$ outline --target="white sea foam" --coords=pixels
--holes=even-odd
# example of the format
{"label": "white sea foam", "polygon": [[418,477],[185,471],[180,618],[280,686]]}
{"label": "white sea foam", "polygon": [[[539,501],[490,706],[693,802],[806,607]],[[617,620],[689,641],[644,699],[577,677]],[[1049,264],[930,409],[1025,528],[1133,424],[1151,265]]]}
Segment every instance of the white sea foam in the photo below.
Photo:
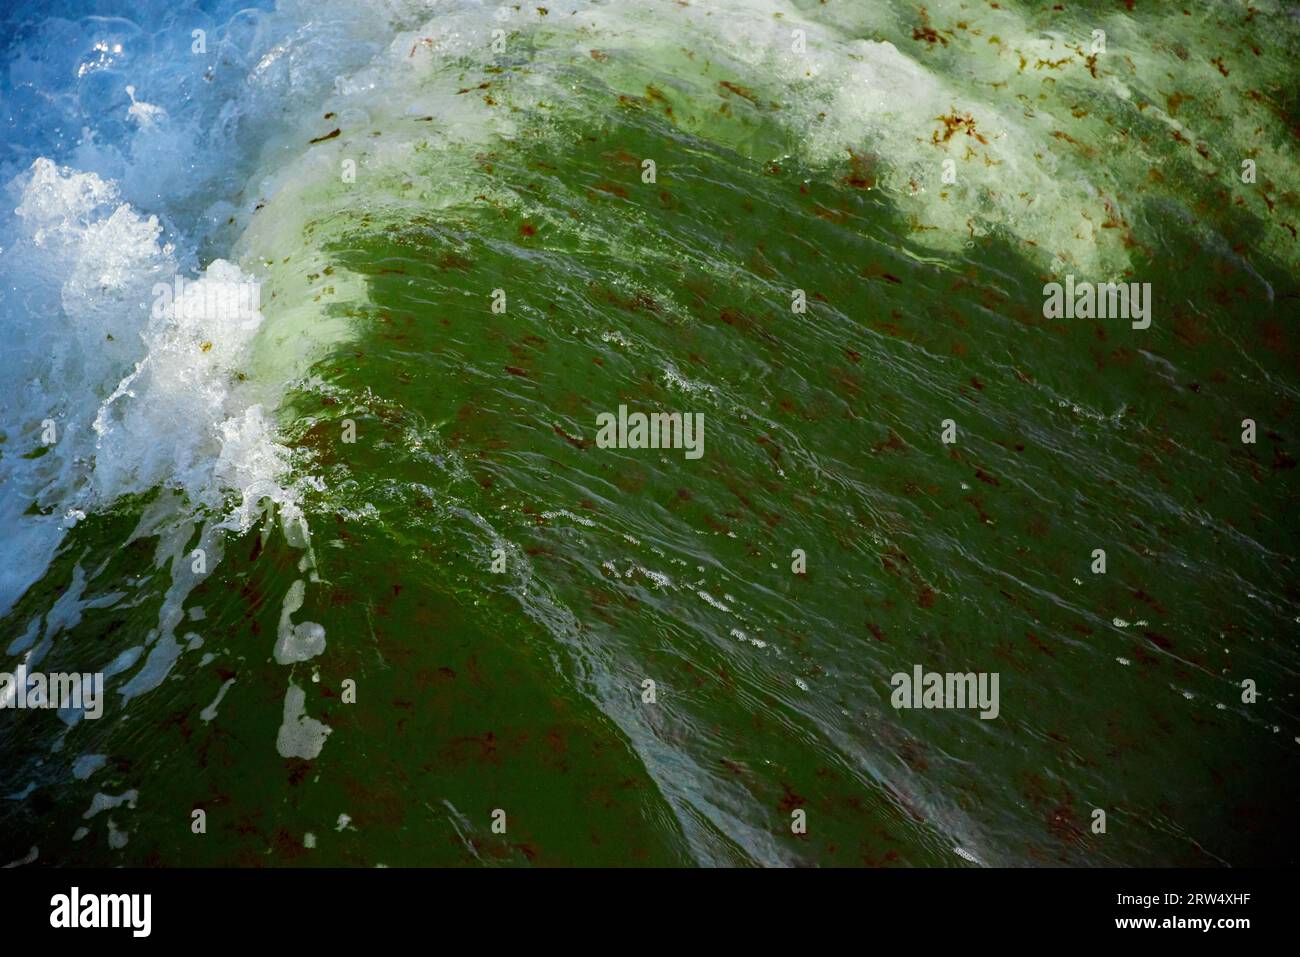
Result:
{"label": "white sea foam", "polygon": [[73,775],[76,780],[86,780],[107,763],[107,756],[102,754],[86,754],[78,757],[73,764]]}
{"label": "white sea foam", "polygon": [[283,758],[293,757],[312,760],[319,756],[332,729],[305,714],[306,693],[299,687],[291,682],[285,695],[282,724],[277,735],[277,751]]}
{"label": "white sea foam", "polygon": [[294,623],[291,618],[303,605],[306,589],[305,582],[300,579],[292,583],[285,597],[278,628],[278,638],[274,653],[275,660],[282,665],[310,660],[324,651],[326,642],[325,628],[317,623],[308,621]]}
{"label": "white sea foam", "polygon": [[[14,343],[0,362],[0,421],[11,453],[0,460],[0,532],[15,556],[0,573],[0,613],[44,570],[66,531],[65,513],[95,511],[125,496],[162,486],[178,490],[190,505],[220,508],[226,495],[261,481],[290,505],[291,499],[277,484],[286,471],[287,451],[277,443],[260,405],[249,400],[238,379],[260,322],[223,309],[152,309],[154,283],[169,283],[178,270],[171,246],[159,244],[161,229],[156,217],[145,218],[119,199],[116,188],[93,173],[80,173],[40,159],[17,184],[16,235],[0,255],[0,279],[25,300],[25,310],[9,312],[6,331]],[[192,286],[253,282],[236,266],[217,259]]]}
{"label": "white sea foam", "polygon": [[137,790],[129,789],[121,794],[114,796],[99,792],[95,794],[90,807],[83,815],[83,819],[91,819],[102,811],[115,809],[124,805],[132,809],[136,807],[139,795]]}
{"label": "white sea foam", "polygon": [[209,723],[217,717],[217,710],[230,688],[234,684],[236,679],[232,677],[224,682],[221,686],[215,698],[208,707],[204,708],[200,713],[200,717],[205,723]]}

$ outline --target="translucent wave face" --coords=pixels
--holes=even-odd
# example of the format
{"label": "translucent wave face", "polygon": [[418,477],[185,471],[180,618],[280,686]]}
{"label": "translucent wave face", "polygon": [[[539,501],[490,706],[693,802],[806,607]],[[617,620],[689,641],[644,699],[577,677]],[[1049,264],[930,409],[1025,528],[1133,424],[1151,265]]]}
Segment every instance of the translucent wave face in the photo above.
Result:
{"label": "translucent wave face", "polygon": [[[318,360],[347,340],[368,302],[368,283],[333,260],[332,247],[351,232],[378,232],[472,209],[528,206],[557,221],[548,225],[623,256],[653,256],[648,246],[617,241],[648,224],[608,217],[575,222],[480,171],[496,145],[568,137],[621,105],[658,111],[680,130],[758,164],[797,160],[829,178],[887,195],[902,235],[887,239],[909,255],[951,262],[979,241],[994,236],[1037,267],[1107,278],[1132,270],[1146,241],[1143,207],[1182,194],[1263,215],[1269,196],[1227,175],[1221,188],[1187,184],[1251,155],[1281,183],[1296,172],[1279,116],[1247,93],[1269,85],[1268,67],[1237,66],[1225,93],[1216,66],[1178,56],[1179,31],[1214,28],[1199,17],[1157,32],[1112,17],[1047,34],[1032,7],[977,10],[939,0],[920,13],[910,5],[715,0],[688,5],[627,0],[520,7],[473,3],[290,0],[268,10],[157,5],[126,18],[59,19],[57,7],[32,16],[7,72],[8,128],[0,169],[9,185],[0,213],[0,536],[10,560],[0,566],[0,615],[47,569],[70,529],[90,513],[164,487],[132,537],[159,537],[156,562],[170,573],[155,632],[103,668],[127,700],[157,688],[192,643],[181,631],[186,597],[222,555],[221,531],[247,529],[275,502],[292,546],[310,542],[298,502],[308,466],[288,450],[296,423],[284,403]],[[312,563],[306,556],[283,597],[274,660],[288,669],[325,653],[325,627],[293,618],[303,607]],[[10,652],[40,657],[83,607],[105,601],[79,564],[65,598],[17,636]],[[290,677],[276,746],[281,756],[316,757],[331,729],[310,716],[316,702]],[[1279,229],[1261,239],[1261,249],[1292,263],[1295,249]],[[695,589],[701,604],[726,615],[737,605],[731,595]],[[674,390],[710,392],[669,365],[662,373]],[[758,650],[769,648],[744,621],[730,636]],[[1096,28],[1110,37],[1104,53],[1090,53]],[[576,628],[557,604],[553,629]],[[1168,76],[1173,94],[1139,78]],[[206,571],[190,562],[196,535]],[[672,579],[645,572],[661,588]]]}
{"label": "translucent wave face", "polygon": [[[637,3],[576,4],[550,9],[391,0],[365,5],[286,2],[273,9],[193,9],[155,30],[150,19],[32,17],[11,64],[13,123],[38,109],[27,93],[39,88],[57,105],[46,130],[7,150],[12,211],[0,225],[7,333],[3,425],[11,442],[31,441],[40,423],[63,414],[63,443],[34,465],[6,465],[16,489],[6,511],[82,509],[89,490],[101,501],[170,481],[211,505],[218,471],[236,481],[270,480],[285,463],[268,423],[285,379],[301,373],[313,353],[348,334],[313,301],[301,267],[333,237],[331,218],[358,206],[392,222],[434,207],[473,201],[472,151],[499,139],[549,135],[583,113],[584,96],[600,90],[641,98],[654,89],[682,127],[768,161],[787,153],[886,190],[913,228],[906,240],[920,249],[957,251],[982,236],[1003,235],[1044,266],[1109,278],[1130,269],[1145,200],[1160,198],[1145,151],[1121,149],[1114,129],[1132,117],[1215,148],[1243,139],[1270,169],[1291,163],[1268,145],[1278,118],[1243,96],[1246,119],[1154,100],[1136,77],[1163,70],[1198,98],[1214,65],[1187,62],[1122,18],[1078,22],[1079,36],[1041,32],[1027,13],[1007,8],[973,14],[940,2],[920,16],[886,7],[857,10],[739,0],[661,10]],[[178,274],[219,283],[259,283],[275,294],[260,348],[216,309],[188,322],[157,321],[151,290]],[[528,65],[481,96],[450,88],[457,75],[527,53]],[[259,466],[204,466],[225,435]],[[70,165],[61,170],[31,152],[61,143]],[[341,273],[333,283],[335,301],[365,296]],[[1118,153],[1103,171],[1090,158],[1104,149]],[[78,382],[77,397],[54,385],[70,376]],[[259,448],[240,429],[267,436]],[[987,77],[972,84],[973,61]]]}

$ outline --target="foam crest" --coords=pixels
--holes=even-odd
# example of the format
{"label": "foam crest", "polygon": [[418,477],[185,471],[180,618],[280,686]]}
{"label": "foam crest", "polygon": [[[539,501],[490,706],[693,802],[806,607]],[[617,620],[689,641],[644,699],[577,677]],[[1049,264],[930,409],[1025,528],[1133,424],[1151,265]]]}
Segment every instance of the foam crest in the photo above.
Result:
{"label": "foam crest", "polygon": [[1,417],[8,453],[0,461],[0,508],[6,539],[26,547],[23,576],[10,575],[0,602],[4,610],[43,572],[66,528],[86,513],[161,486],[177,490],[191,507],[221,508],[227,495],[258,486],[264,496],[292,505],[293,496],[282,487],[290,458],[264,409],[240,381],[263,317],[257,307],[257,281],[234,265],[218,259],[196,280],[183,280],[170,247],[159,244],[161,225],[118,200],[117,189],[94,174],[58,168],[49,160],[38,160],[22,185],[14,216],[17,236],[0,257],[0,274],[26,307],[10,310],[8,326],[18,345],[0,360]]}

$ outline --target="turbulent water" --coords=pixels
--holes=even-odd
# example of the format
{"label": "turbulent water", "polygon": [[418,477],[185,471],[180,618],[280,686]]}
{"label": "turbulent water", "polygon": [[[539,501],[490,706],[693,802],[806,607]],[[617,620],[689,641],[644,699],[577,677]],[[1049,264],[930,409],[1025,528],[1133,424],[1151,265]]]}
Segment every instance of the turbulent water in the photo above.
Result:
{"label": "turbulent water", "polygon": [[[1290,834],[1300,752],[1295,424],[1300,312],[1300,13],[1270,0],[1192,4],[833,0],[620,0],[513,5],[407,0],[286,0],[278,4],[29,0],[4,12],[0,89],[0,672],[103,673],[102,709],[0,709],[0,864],[1244,865],[1295,861]],[[915,668],[999,675],[999,710],[895,708],[891,677]],[[619,409],[703,414],[703,451],[603,447],[596,419]],[[1149,283],[1150,323],[1047,315],[1044,285],[1069,281]],[[201,293],[234,285],[260,291],[253,313]],[[178,277],[196,291],[192,309],[157,307]]]}

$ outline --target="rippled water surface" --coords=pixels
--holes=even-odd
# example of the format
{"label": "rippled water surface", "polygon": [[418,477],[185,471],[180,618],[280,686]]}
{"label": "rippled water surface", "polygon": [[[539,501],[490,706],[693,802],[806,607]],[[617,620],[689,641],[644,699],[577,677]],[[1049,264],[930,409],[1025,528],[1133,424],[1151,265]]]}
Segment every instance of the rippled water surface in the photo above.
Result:
{"label": "rippled water surface", "polygon": [[[0,671],[103,672],[104,713],[0,710],[0,864],[222,864],[1244,865],[1295,861],[1289,834],[1298,773],[1296,516],[1300,18],[1292,4],[927,3],[734,0],[493,5],[453,2],[124,3],[84,1],[12,5],[4,15],[0,93]],[[1000,711],[895,709],[890,678],[924,669],[999,674]],[[1045,318],[1044,284],[1073,280],[1150,283],[1150,328],[1121,319]],[[619,409],[703,413],[704,452],[600,447],[596,417]],[[219,308],[157,315],[155,285],[257,283],[261,311],[252,321]]]}

